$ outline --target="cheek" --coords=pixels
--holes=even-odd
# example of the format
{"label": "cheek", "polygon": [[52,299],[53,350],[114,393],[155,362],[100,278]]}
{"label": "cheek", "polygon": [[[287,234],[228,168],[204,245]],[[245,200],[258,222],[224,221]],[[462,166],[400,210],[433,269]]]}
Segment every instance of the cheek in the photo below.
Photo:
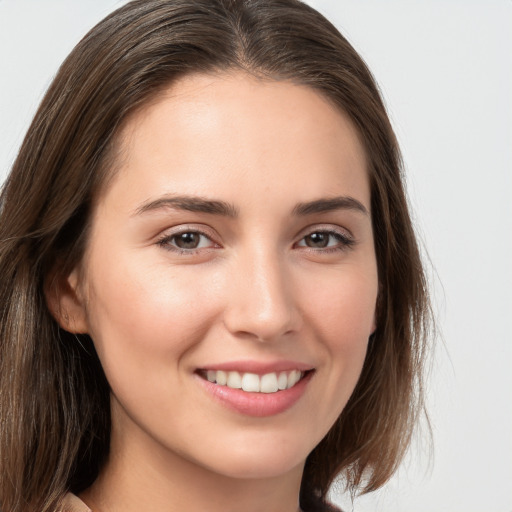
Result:
{"label": "cheek", "polygon": [[92,266],[97,272],[91,277],[88,288],[89,304],[88,316],[91,334],[105,366],[109,366],[110,361],[119,365],[120,360],[128,362],[130,357],[134,359],[133,363],[140,366],[154,359],[168,363],[175,360],[200,341],[216,312],[216,305],[211,289],[200,285],[205,282],[199,272],[192,272],[191,268],[180,268],[173,270],[168,267],[143,264],[147,262],[132,260],[118,260],[114,262],[103,261],[100,265]]}
{"label": "cheek", "polygon": [[361,339],[366,340],[373,331],[378,288],[376,271],[371,267],[365,271],[358,271],[343,269],[324,279],[322,283],[318,283],[307,287],[305,294],[309,299],[305,311],[305,315],[310,317],[311,321],[323,335],[325,341],[333,351],[344,350],[350,350],[353,344],[359,345]]}
{"label": "cheek", "polygon": [[325,413],[334,422],[351,395],[359,377],[365,360],[369,336],[373,333],[376,302],[378,289],[376,272],[370,267],[366,272],[340,272],[337,278],[331,277],[321,286],[311,287],[308,292],[309,306],[304,313],[321,343],[316,345],[316,349],[322,351],[326,364],[329,377],[324,389],[327,404]]}

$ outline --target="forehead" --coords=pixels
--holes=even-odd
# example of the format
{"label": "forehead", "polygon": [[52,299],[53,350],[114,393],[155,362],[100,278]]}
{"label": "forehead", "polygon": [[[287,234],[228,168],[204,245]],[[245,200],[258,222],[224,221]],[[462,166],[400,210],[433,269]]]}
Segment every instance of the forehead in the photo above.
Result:
{"label": "forehead", "polygon": [[[281,187],[282,191],[293,195],[295,184],[301,184],[303,189],[294,191],[300,196],[326,195],[326,189],[342,187],[345,193],[359,194],[363,203],[369,203],[369,195],[365,153],[357,132],[348,116],[323,95],[311,88],[286,81],[265,80],[240,72],[216,74],[194,74],[183,77],[138,111],[126,122],[119,136],[118,169],[114,182],[150,195],[157,191],[172,193],[176,187],[180,193],[202,193],[206,187],[211,194],[222,193],[226,180],[237,181],[242,193],[244,186],[254,189],[255,184],[245,178],[255,175],[259,184],[268,187]],[[311,199],[307,197],[295,197],[299,201]]]}

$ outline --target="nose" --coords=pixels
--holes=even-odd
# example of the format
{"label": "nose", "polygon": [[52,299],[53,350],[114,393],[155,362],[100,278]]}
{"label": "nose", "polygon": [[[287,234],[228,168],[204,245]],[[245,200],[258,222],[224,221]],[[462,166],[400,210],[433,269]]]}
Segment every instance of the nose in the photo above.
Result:
{"label": "nose", "polygon": [[259,341],[273,341],[299,330],[302,321],[297,302],[297,297],[294,293],[291,273],[286,264],[276,253],[260,251],[258,255],[254,253],[250,256],[240,257],[237,261],[230,277],[228,304],[224,313],[224,322],[227,328],[233,335],[249,337]]}

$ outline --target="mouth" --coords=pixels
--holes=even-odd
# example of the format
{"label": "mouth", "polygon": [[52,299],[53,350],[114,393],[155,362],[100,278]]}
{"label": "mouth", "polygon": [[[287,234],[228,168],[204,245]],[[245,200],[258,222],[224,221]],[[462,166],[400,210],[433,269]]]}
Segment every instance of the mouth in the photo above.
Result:
{"label": "mouth", "polygon": [[298,383],[310,374],[313,370],[302,371],[298,369],[288,370],[290,371],[271,372],[263,374],[258,374],[249,372],[229,371],[208,369],[210,370],[198,370],[197,373],[200,377],[215,385],[244,391],[244,392],[270,394],[276,393],[294,388]]}
{"label": "mouth", "polygon": [[305,363],[282,360],[269,363],[245,360],[226,362],[196,369],[195,376],[205,392],[218,403],[239,414],[255,417],[268,417],[281,414],[293,408],[305,395],[316,369]]}

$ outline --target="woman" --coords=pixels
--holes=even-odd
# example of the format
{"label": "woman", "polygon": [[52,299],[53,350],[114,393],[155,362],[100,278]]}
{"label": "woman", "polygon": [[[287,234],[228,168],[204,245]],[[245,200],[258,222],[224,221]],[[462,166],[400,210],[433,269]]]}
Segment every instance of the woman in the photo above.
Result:
{"label": "woman", "polygon": [[191,0],[137,0],[121,8],[92,29],[63,64],[34,119],[1,196],[0,251],[1,303],[0,503],[2,512],[70,510],[102,512],[141,510],[196,510],[297,511],[329,510],[326,494],[339,473],[350,491],[368,492],[382,486],[397,468],[422,405],[421,376],[428,311],[425,282],[401,180],[399,151],[376,86],[363,61],[333,26],[314,10],[298,1]]}

